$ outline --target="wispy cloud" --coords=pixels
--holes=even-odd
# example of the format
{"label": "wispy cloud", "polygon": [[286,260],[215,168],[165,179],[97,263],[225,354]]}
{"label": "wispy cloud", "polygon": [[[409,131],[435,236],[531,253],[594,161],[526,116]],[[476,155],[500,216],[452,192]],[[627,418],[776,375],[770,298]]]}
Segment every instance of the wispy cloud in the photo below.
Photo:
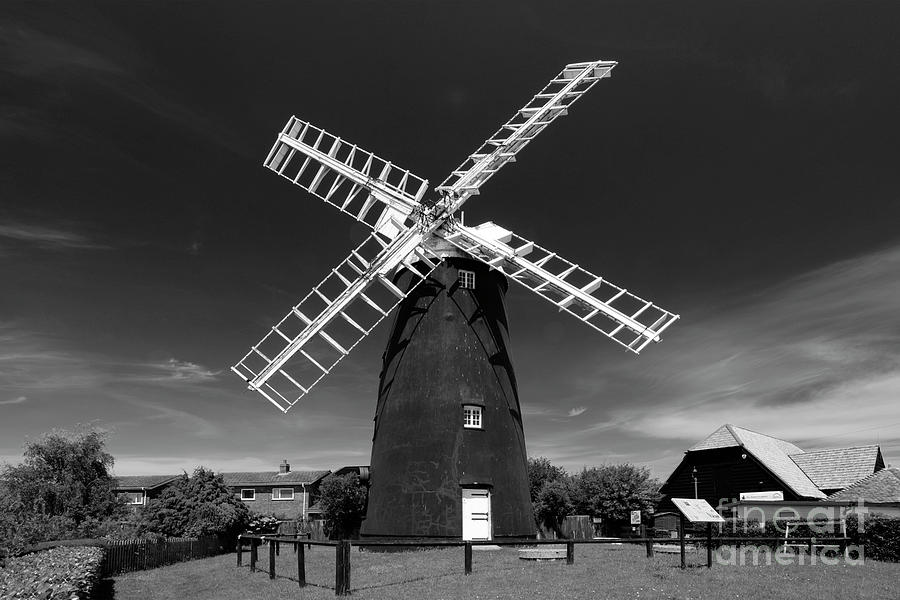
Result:
{"label": "wispy cloud", "polygon": [[670,336],[667,350],[654,355],[654,370],[664,376],[655,382],[643,382],[634,366],[621,367],[619,374],[639,385],[627,406],[615,408],[611,421],[597,425],[601,429],[622,429],[658,438],[700,438],[721,422],[732,422],[796,441],[826,439],[845,430],[879,424],[893,409],[889,399],[900,394],[900,321],[896,317],[897,299],[900,295],[900,248],[894,248],[822,268],[763,291],[733,309],[703,320],[685,318],[682,334]]}
{"label": "wispy cloud", "polygon": [[18,396],[18,397],[6,400],[0,400],[0,405],[8,405],[21,404],[27,401],[27,396]]}
{"label": "wispy cloud", "polygon": [[196,363],[172,358],[162,361],[123,361],[105,355],[79,350],[76,342],[70,342],[43,334],[16,323],[0,323],[0,390],[15,397],[26,396],[31,392],[71,391],[81,389],[99,389],[135,384],[166,387],[199,385],[214,382],[220,373]]}
{"label": "wispy cloud", "polygon": [[587,411],[587,408],[583,406],[579,406],[571,409],[568,412],[568,417],[573,417],[581,415]]}
{"label": "wispy cloud", "polygon": [[126,403],[138,409],[136,417],[136,422],[146,425],[155,422],[163,423],[170,428],[175,427],[183,431],[189,431],[192,437],[216,438],[221,437],[222,430],[214,421],[205,417],[190,409],[173,406],[172,399],[151,400],[145,397],[130,393],[114,392],[113,396],[117,401]]}
{"label": "wispy cloud", "polygon": [[[175,123],[183,128],[213,141],[237,154],[247,153],[245,146],[223,123],[213,122],[208,115],[193,108],[188,101],[180,99],[175,91],[167,89],[160,83],[150,83],[137,76],[138,67],[145,67],[146,56],[136,51],[128,35],[120,35],[112,22],[97,26],[84,21],[81,28],[71,29],[67,21],[41,23],[41,30],[21,21],[0,27],[0,39],[4,39],[8,58],[0,63],[0,72],[56,89],[62,81],[81,86],[94,86],[126,100],[139,109]],[[43,115],[33,112],[28,105],[23,104],[0,111],[0,134],[4,129],[18,134],[27,133],[36,138],[47,139],[47,134],[55,125],[55,115],[50,111]],[[41,104],[52,106],[54,94],[47,90]],[[16,122],[20,119],[28,119],[30,127],[26,128]]]}
{"label": "wispy cloud", "polygon": [[204,383],[216,380],[220,372],[210,370],[196,363],[171,358],[165,361],[141,363],[124,363],[120,365],[124,372],[120,373],[119,378],[123,381],[142,383],[175,384],[183,385]]}
{"label": "wispy cloud", "polygon": [[0,238],[4,238],[33,245],[43,249],[102,249],[108,247],[91,240],[84,235],[73,231],[44,226],[21,223],[6,223],[0,225]]}

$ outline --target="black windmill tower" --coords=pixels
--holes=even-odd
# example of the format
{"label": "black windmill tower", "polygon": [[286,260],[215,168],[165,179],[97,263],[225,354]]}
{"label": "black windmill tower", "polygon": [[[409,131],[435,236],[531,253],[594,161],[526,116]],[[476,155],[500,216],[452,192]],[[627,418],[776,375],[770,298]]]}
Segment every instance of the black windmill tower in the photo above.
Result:
{"label": "black windmill tower", "polygon": [[492,222],[466,227],[454,216],[487,180],[600,80],[609,76],[616,62],[602,60],[569,64],[442,183],[430,199],[428,181],[293,116],[282,130],[263,165],[373,229],[372,233],[231,368],[250,386],[286,413],[399,304],[385,353],[376,410],[368,510],[361,532],[363,536],[493,538],[535,535],[528,489],[524,435],[515,377],[508,350],[508,325],[503,301],[510,280],[516,282],[637,354],[679,317]]}

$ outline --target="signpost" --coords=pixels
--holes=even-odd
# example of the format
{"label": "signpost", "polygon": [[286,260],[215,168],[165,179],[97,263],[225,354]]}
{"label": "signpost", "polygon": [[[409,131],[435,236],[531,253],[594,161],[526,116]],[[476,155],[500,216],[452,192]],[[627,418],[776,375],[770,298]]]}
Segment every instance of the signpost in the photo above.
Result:
{"label": "signpost", "polygon": [[712,564],[712,523],[722,523],[725,519],[704,499],[691,499],[673,498],[672,502],[680,512],[679,535],[681,562],[681,568],[686,569],[685,546],[685,518],[693,523],[700,522],[707,522],[707,567],[710,568]]}

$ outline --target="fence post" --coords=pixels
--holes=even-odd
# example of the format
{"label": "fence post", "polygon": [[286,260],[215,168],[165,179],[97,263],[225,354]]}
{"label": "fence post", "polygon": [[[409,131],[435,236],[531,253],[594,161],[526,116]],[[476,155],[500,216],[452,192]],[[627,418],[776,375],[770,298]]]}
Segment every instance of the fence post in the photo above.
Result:
{"label": "fence post", "polygon": [[472,573],[472,544],[470,541],[466,541],[464,545],[464,572],[466,576]]}
{"label": "fence post", "polygon": [[274,541],[269,540],[269,579],[275,579],[275,566],[276,546]]}
{"label": "fence post", "polygon": [[686,569],[685,539],[685,519],[683,514],[680,515],[679,528],[679,535],[680,557],[680,569]]}
{"label": "fence post", "polygon": [[652,558],[654,555],[652,533],[648,527],[644,526],[644,536],[646,539],[646,552],[647,558]]}
{"label": "fence post", "polygon": [[343,589],[343,557],[341,545],[339,541],[335,546],[335,595],[343,595],[342,591]]}
{"label": "fence post", "polygon": [[259,540],[256,538],[251,538],[250,549],[250,572],[256,572],[256,565],[258,557],[258,548]]}
{"label": "fence post", "polygon": [[240,567],[242,566],[242,540],[241,535],[238,535],[237,540],[236,546],[237,558],[237,566]]}
{"label": "fence post", "polygon": [[277,556],[280,556],[280,542],[278,541],[274,541],[275,547],[275,552]]}
{"label": "fence post", "polygon": [[304,587],[306,584],[305,561],[305,555],[304,544],[298,542],[295,546],[295,551],[297,555],[297,559],[298,577],[299,587]]}
{"label": "fence post", "polygon": [[574,540],[569,539],[571,540],[567,540],[566,549],[566,562],[568,566],[574,564],[574,549],[575,547]]}
{"label": "fence post", "polygon": [[338,542],[335,547],[336,551],[336,566],[335,595],[340,596],[349,595],[350,591],[350,542],[343,540]]}
{"label": "fence post", "polygon": [[713,554],[712,545],[712,522],[708,522],[707,525],[707,568],[711,568],[712,564],[712,558]]}
{"label": "fence post", "polygon": [[810,557],[812,557],[814,552],[814,538],[810,537],[808,541],[808,549]]}
{"label": "fence post", "polygon": [[344,565],[345,574],[344,576],[346,595],[351,594],[351,544],[349,540],[343,541],[344,547],[344,556],[345,554]]}

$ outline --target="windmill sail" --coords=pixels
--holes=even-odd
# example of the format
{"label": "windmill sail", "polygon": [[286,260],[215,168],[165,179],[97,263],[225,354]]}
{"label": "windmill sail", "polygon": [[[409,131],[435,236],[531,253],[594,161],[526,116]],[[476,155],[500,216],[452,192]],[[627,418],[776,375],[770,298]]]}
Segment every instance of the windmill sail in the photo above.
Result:
{"label": "windmill sail", "polygon": [[309,192],[390,238],[394,238],[405,228],[404,221],[417,207],[428,187],[428,181],[346,141],[295,117],[291,117],[280,134],[263,164],[268,168]]}
{"label": "windmill sail", "polygon": [[[374,232],[261,339],[233,368],[236,373],[283,411],[287,411],[359,343],[414,287],[431,273],[443,258],[424,241],[432,236],[443,238],[586,323],[636,354],[653,341],[679,317],[561,257],[492,223],[470,228],[457,224],[452,215],[502,167],[515,160],[517,154],[615,67],[617,62],[601,60],[568,64],[436,188],[441,197],[435,202],[422,202],[429,182],[295,116],[288,120],[264,162],[264,166],[372,228]],[[403,264],[412,275],[412,286],[405,293],[388,278]]]}
{"label": "windmill sail", "polygon": [[436,190],[455,199],[447,214],[455,212],[469,196],[478,194],[480,186],[490,179],[500,168],[515,160],[515,155],[557,118],[567,114],[567,109],[596,84],[600,79],[608,77],[616,62],[600,60],[569,64],[505,123],[439,185]]}
{"label": "windmill sail", "polygon": [[651,342],[660,342],[660,334],[680,317],[663,309],[594,274],[548,250],[489,221],[476,227],[467,227],[456,223],[444,237],[465,252],[497,269],[508,277],[524,286],[636,354]]}
{"label": "windmill sail", "polygon": [[[259,392],[285,413],[344,358],[415,287],[403,292],[388,277],[394,269],[402,265],[408,269],[417,284],[425,279],[441,260],[421,245],[422,234],[411,228],[392,241],[378,232],[373,233],[292,309],[231,369],[246,380],[250,388]],[[372,286],[377,281],[382,285]]]}

